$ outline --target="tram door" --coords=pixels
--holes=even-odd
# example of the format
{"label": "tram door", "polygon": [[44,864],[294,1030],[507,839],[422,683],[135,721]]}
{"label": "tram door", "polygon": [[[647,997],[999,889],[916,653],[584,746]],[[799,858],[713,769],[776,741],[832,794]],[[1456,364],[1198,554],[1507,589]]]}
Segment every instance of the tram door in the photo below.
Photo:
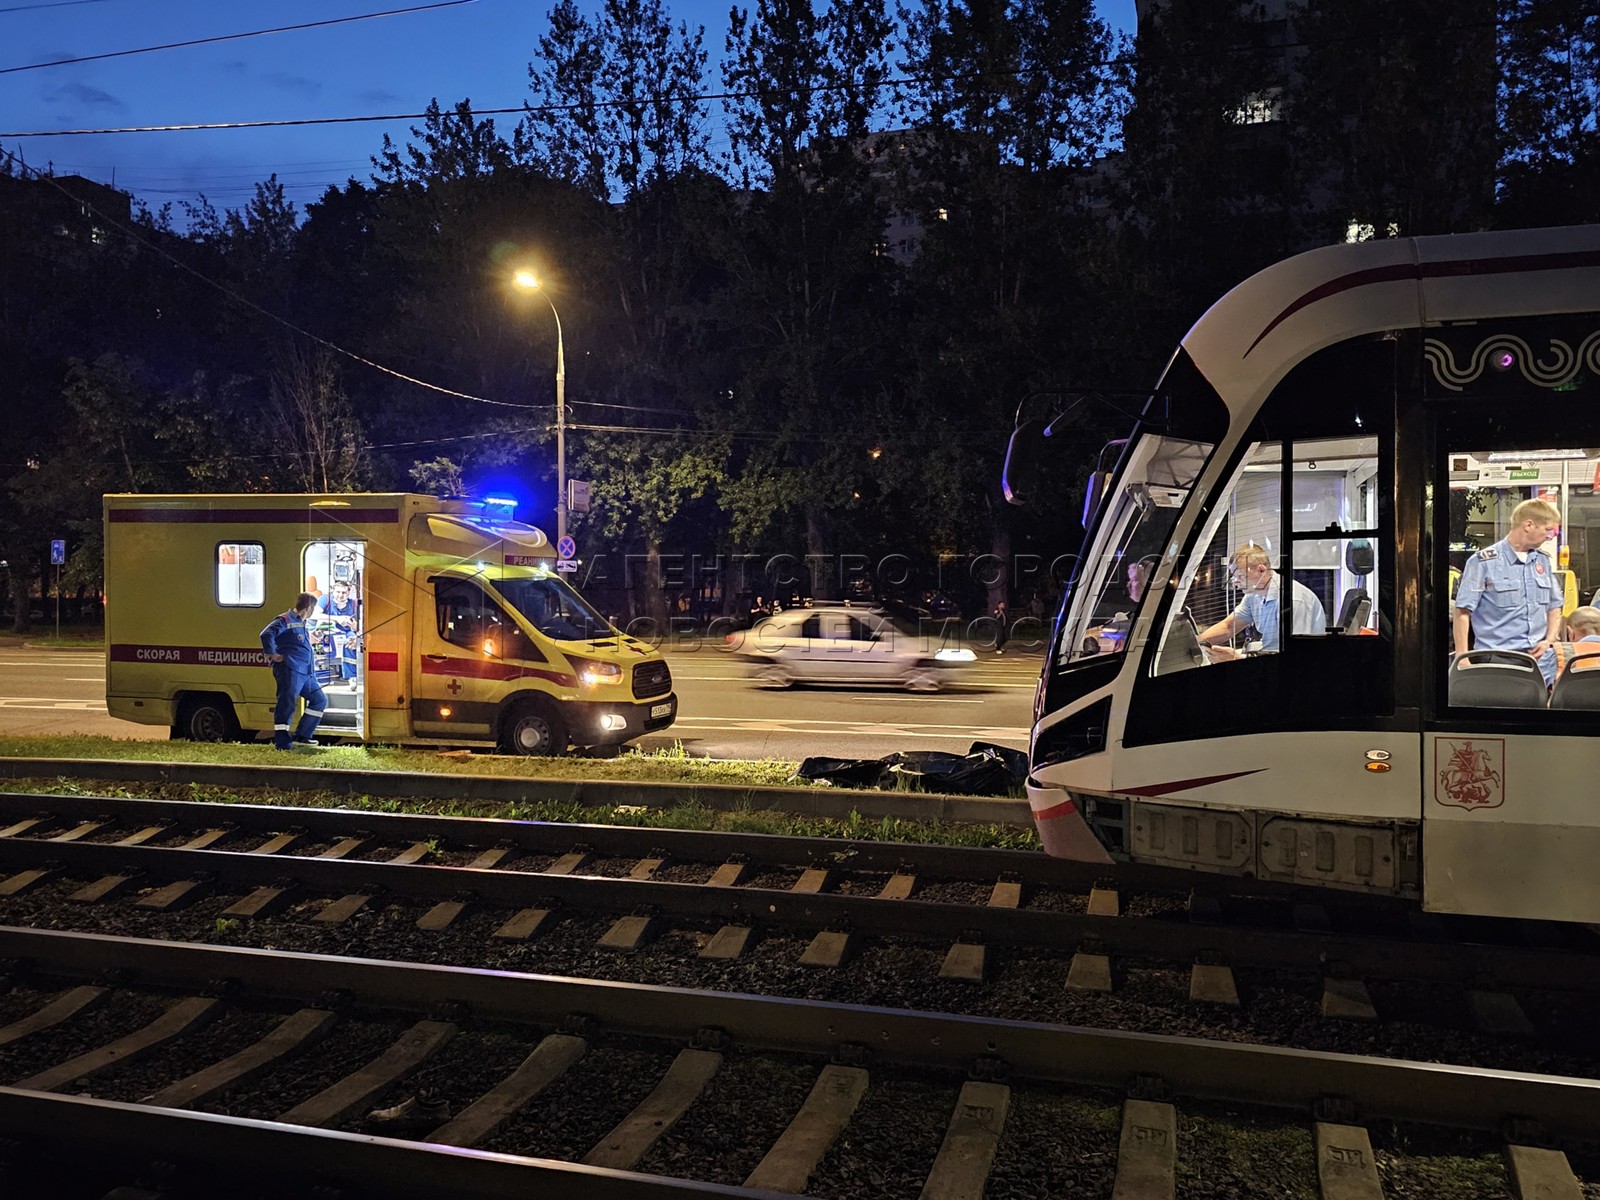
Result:
{"label": "tram door", "polygon": [[302,589],[318,596],[317,606],[309,624],[313,637],[316,677],[329,699],[320,730],[331,736],[363,737],[366,729],[367,669],[364,641],[366,545],[360,540],[323,540],[306,543],[302,558]]}
{"label": "tram door", "polygon": [[[1600,499],[1600,395],[1582,358],[1562,349],[1600,341],[1600,316],[1499,320],[1426,331],[1423,379],[1429,430],[1430,527],[1434,551],[1425,573],[1423,636],[1429,664],[1422,795],[1424,906],[1434,911],[1600,922],[1600,810],[1594,792],[1600,777],[1600,676],[1569,672],[1576,660],[1551,652],[1539,667],[1523,655],[1552,606],[1566,616],[1577,606],[1559,573],[1588,548],[1587,521]],[[1518,519],[1553,514],[1560,528],[1539,547],[1526,544],[1544,528]],[[1471,653],[1454,656],[1459,602],[1469,607],[1465,621]]]}

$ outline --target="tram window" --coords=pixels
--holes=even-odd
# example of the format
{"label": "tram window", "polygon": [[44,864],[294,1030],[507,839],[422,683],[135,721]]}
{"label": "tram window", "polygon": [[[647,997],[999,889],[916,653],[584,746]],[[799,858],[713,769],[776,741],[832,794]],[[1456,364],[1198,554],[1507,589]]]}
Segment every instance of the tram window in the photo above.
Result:
{"label": "tram window", "polygon": [[[1282,519],[1282,445],[1276,441],[1250,444],[1236,472],[1210,514],[1198,544],[1205,549],[1191,557],[1179,581],[1162,635],[1154,673],[1159,675],[1278,648],[1279,631],[1263,632],[1245,624],[1244,612],[1257,610],[1257,602],[1245,602],[1250,588],[1275,586]],[[1202,641],[1216,641],[1216,648],[1202,651],[1194,644],[1197,634]]]}
{"label": "tram window", "polygon": [[[1376,631],[1377,558],[1374,536],[1378,523],[1375,480],[1378,468],[1378,439],[1374,437],[1299,440],[1292,443],[1291,506],[1292,558],[1295,580],[1315,593],[1334,629],[1352,633],[1361,628]],[[1357,622],[1364,599],[1367,616]],[[1306,536],[1320,533],[1336,535],[1325,537]]]}
{"label": "tram window", "polygon": [[1180,511],[1211,449],[1207,444],[1148,434],[1137,442],[1127,458],[1115,491],[1107,498],[1103,526],[1109,533],[1104,550],[1082,562],[1076,589],[1093,601],[1074,605],[1059,646],[1058,660],[1063,663],[1125,650],[1140,604],[1161,581],[1163,555]]}
{"label": "tram window", "polygon": [[[1589,571],[1589,527],[1600,514],[1595,498],[1593,450],[1491,451],[1476,449],[1449,453],[1447,620],[1441,623],[1451,651],[1527,652],[1545,639],[1551,610],[1570,612],[1583,601],[1585,576]],[[1575,656],[1572,633],[1558,631],[1557,639],[1572,639],[1546,651],[1535,668],[1523,654],[1475,654],[1453,658],[1446,685],[1450,705],[1472,707],[1541,707],[1561,668]],[[1523,517],[1557,514],[1555,521],[1517,521],[1518,507],[1529,501],[1545,502]],[[1547,531],[1550,535],[1540,546],[1526,540],[1530,529],[1534,540]]]}

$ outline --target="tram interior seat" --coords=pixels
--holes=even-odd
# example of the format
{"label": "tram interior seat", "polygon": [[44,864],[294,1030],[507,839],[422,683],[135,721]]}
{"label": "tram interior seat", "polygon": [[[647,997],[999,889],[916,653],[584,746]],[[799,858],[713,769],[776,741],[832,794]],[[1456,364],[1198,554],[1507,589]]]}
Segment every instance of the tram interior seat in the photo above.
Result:
{"label": "tram interior seat", "polygon": [[1517,651],[1493,650],[1473,650],[1457,656],[1451,663],[1448,679],[1448,703],[1453,706],[1531,708],[1545,708],[1548,694],[1542,674],[1536,661],[1531,655]]}
{"label": "tram interior seat", "polygon": [[1372,604],[1370,595],[1365,588],[1356,587],[1347,590],[1343,599],[1335,628],[1342,634],[1355,634],[1363,628],[1371,614]]}
{"label": "tram interior seat", "polygon": [[1556,682],[1550,698],[1550,708],[1555,709],[1584,710],[1600,710],[1600,652],[1578,656],[1569,661]]}

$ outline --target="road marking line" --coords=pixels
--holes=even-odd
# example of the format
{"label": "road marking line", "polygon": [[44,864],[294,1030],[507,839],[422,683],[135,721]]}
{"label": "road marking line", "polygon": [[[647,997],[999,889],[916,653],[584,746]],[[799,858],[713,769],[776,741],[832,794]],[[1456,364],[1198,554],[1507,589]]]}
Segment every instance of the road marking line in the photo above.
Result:
{"label": "road marking line", "polygon": [[[892,735],[899,740],[940,740],[944,741],[977,739],[1002,744],[1009,740],[1025,744],[1007,747],[1020,751],[1024,750],[1028,731],[1020,729],[994,730],[974,729],[961,734],[911,733],[899,732]],[[875,729],[843,730],[830,731],[830,736],[837,738],[884,738],[883,732]],[[764,730],[746,728],[734,732],[765,732],[769,734],[803,734],[810,731],[777,728]],[[640,741],[661,740],[670,744],[674,739],[670,731],[663,734],[652,733],[641,737]],[[708,742],[713,740],[711,729],[701,732],[697,731],[692,740],[696,742]]]}
{"label": "road marking line", "polygon": [[[848,722],[830,722],[777,719],[705,718],[679,718],[674,726],[720,731],[780,732],[798,734],[829,733],[861,736],[936,737],[987,735],[1017,738],[1027,738],[1029,731],[1026,727],[994,727],[912,724],[855,724]],[[794,728],[801,725],[812,726],[831,725],[836,727],[824,730]],[[945,731],[950,732],[913,732],[918,730]]]}
{"label": "road marking line", "polygon": [[[951,704],[968,704],[977,705],[984,704],[985,700],[950,697],[906,697],[896,697],[894,703]],[[883,696],[849,695],[842,698],[849,702],[878,703],[883,701]]]}
{"label": "road marking line", "polygon": [[[786,725],[801,725],[814,727],[844,725],[853,727],[861,725],[859,721],[836,719],[770,718],[768,720],[780,720]],[[745,720],[761,720],[757,718],[750,718],[731,715],[698,715],[680,719],[675,724],[696,723],[720,723]],[[929,723],[904,723],[903,727],[920,729],[965,731],[974,727],[968,725]]]}
{"label": "road marking line", "polygon": [[63,710],[107,712],[107,707],[102,703],[87,701],[55,700],[48,698],[24,698],[18,699],[0,698],[0,708],[13,709],[58,711]]}

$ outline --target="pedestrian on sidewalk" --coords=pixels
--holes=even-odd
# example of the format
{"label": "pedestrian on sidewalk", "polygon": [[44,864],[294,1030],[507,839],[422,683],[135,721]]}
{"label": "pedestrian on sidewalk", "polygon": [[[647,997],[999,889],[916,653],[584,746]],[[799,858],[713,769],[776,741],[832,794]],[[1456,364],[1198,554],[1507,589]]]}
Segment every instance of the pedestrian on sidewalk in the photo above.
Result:
{"label": "pedestrian on sidewalk", "polygon": [[997,623],[995,650],[996,655],[1003,655],[1005,645],[1008,639],[1008,616],[1006,603],[1003,599],[996,604],[993,615]]}

